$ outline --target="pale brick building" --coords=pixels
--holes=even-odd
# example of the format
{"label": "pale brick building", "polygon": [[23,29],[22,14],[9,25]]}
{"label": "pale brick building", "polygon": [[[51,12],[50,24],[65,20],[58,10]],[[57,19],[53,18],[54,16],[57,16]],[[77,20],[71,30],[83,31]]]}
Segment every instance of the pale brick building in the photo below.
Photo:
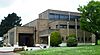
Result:
{"label": "pale brick building", "polygon": [[[7,36],[7,38],[5,38],[5,44],[8,38],[8,42],[13,45],[17,44],[21,46],[25,45],[29,46],[27,45],[31,46],[35,44],[48,44],[48,37],[52,31],[59,31],[61,35],[62,39],[62,42],[65,43],[66,43],[67,37],[68,35],[72,34],[76,34],[77,38],[79,43],[88,43],[95,42],[94,38],[92,38],[92,34],[88,32],[86,32],[80,29],[80,25],[79,21],[80,17],[80,13],[67,11],[53,10],[49,9],[39,14],[39,18],[28,23],[24,25],[22,26],[24,27],[17,27],[13,28],[10,30],[8,32],[8,36],[7,34],[4,36]],[[13,36],[10,34],[9,33],[12,32],[13,32]],[[27,44],[29,42],[32,44]],[[16,28],[17,28],[19,29],[17,30]],[[13,40],[13,44],[12,42]],[[26,36],[28,37],[25,37]],[[29,37],[31,38],[28,38]]]}

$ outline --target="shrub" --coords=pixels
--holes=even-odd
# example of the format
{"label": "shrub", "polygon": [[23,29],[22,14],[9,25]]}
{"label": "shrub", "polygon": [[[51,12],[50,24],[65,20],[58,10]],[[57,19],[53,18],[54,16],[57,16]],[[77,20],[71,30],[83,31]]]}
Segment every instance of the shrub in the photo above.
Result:
{"label": "shrub", "polygon": [[74,34],[70,35],[69,34],[67,41],[67,46],[69,47],[73,47],[77,46],[77,42],[76,35]]}
{"label": "shrub", "polygon": [[56,31],[55,31],[51,33],[50,38],[50,45],[52,46],[56,46],[57,47],[60,43],[61,45],[61,41],[62,42],[60,33]]}

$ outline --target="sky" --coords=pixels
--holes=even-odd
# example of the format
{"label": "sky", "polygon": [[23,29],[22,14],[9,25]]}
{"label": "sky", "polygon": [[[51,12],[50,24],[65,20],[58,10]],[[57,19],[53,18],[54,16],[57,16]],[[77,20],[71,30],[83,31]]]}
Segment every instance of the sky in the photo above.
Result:
{"label": "sky", "polygon": [[[81,5],[85,5],[91,0],[0,0],[0,23],[2,19],[5,19],[3,18],[8,16],[6,15],[13,13],[13,12],[17,14],[17,15],[21,17],[22,21],[21,22],[23,25],[38,18],[38,14],[39,14],[48,9],[61,10],[65,11],[69,11],[78,12],[77,9],[79,6],[79,5],[83,6]],[[99,1],[100,1],[100,0],[97,0]]]}

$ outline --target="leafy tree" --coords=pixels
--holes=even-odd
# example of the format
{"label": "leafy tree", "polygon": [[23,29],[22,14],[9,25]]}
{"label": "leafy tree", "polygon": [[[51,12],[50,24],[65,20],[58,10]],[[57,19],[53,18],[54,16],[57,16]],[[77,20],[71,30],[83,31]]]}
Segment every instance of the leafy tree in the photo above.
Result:
{"label": "leafy tree", "polygon": [[81,12],[81,16],[80,23],[81,29],[82,29],[86,31],[94,33],[96,36],[95,41],[96,39],[95,44],[97,45],[99,43],[97,43],[99,36],[98,35],[100,32],[100,1],[92,1],[94,0],[90,1],[87,5],[83,6],[81,6],[77,9]]}
{"label": "leafy tree", "polygon": [[62,42],[60,33],[56,31],[55,31],[51,33],[50,40],[50,45],[53,46],[57,46]]}
{"label": "leafy tree", "polygon": [[3,34],[7,33],[8,30],[16,26],[21,26],[20,21],[21,21],[21,17],[18,17],[16,13],[11,13],[13,14],[8,14],[8,16],[3,18],[6,18],[3,20],[2,21],[0,25],[0,35],[3,36]]}

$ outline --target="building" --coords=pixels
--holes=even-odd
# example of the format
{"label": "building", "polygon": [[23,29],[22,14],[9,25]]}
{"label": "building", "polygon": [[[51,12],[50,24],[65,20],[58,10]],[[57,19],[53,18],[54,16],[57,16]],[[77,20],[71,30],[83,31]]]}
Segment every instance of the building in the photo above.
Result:
{"label": "building", "polygon": [[[91,33],[87,32],[84,31],[80,29],[80,22],[79,24],[80,18],[80,13],[67,11],[53,10],[49,9],[39,14],[39,18],[28,23],[24,25],[22,26],[24,27],[17,27],[13,28],[10,30],[8,31],[8,36],[7,34],[6,36],[10,37],[8,38],[4,38],[9,40],[8,41],[8,42],[13,45],[18,44],[19,46],[23,46],[22,44],[23,42],[25,46],[26,45],[28,46],[28,44],[26,44],[27,43],[32,41],[32,42],[29,46],[32,46],[33,43],[33,45],[36,44],[48,44],[48,37],[49,37],[51,32],[54,31],[59,31],[61,35],[62,39],[62,42],[65,43],[66,43],[67,37],[68,36],[71,34],[76,34],[77,38],[79,43],[90,43],[95,42],[94,38],[93,38]],[[27,38],[24,36],[28,36],[27,39],[30,35],[32,38],[32,39],[33,40],[29,41],[31,39],[30,37],[29,40],[23,40],[21,39]],[[15,34],[14,33],[12,37],[11,34],[9,34],[9,32],[13,32],[11,30],[14,29],[13,31]],[[19,31],[15,30],[17,28],[21,31]],[[14,39],[15,40],[10,40],[10,39]],[[20,42],[22,40],[22,42],[21,44]],[[27,29],[24,28],[28,27],[27,28]],[[10,42],[14,41],[13,42],[13,43]],[[28,31],[25,31],[26,30]],[[21,38],[22,37],[24,38]]]}

